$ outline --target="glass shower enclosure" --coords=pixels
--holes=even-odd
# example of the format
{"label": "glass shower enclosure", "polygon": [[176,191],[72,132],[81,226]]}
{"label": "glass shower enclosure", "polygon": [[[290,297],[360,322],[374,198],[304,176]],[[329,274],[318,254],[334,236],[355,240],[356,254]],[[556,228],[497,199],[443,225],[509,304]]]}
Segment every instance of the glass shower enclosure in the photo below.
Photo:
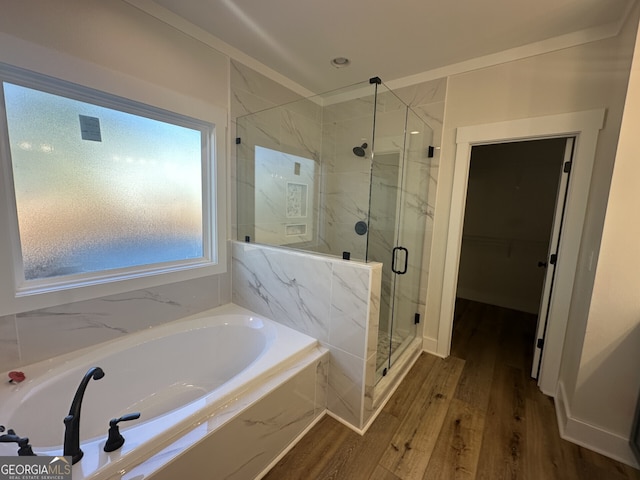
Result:
{"label": "glass shower enclosure", "polygon": [[237,239],[347,258],[354,261],[383,263],[376,372],[379,379],[384,375],[415,337],[421,295],[425,290],[422,259],[425,243],[429,178],[433,133],[427,124],[376,77],[368,81],[237,118],[236,145]]}

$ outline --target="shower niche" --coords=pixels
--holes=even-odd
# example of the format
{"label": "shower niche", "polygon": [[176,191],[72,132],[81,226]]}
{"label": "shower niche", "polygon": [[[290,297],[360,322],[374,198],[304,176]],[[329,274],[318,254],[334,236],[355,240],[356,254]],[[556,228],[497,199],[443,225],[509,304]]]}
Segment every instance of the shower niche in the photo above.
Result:
{"label": "shower niche", "polygon": [[295,249],[362,262],[378,262],[382,264],[382,278],[375,376],[378,381],[389,372],[408,346],[416,340],[417,325],[423,312],[426,273],[422,254],[429,243],[427,224],[433,130],[378,79],[368,81],[237,118],[237,137],[236,142],[237,240]]}

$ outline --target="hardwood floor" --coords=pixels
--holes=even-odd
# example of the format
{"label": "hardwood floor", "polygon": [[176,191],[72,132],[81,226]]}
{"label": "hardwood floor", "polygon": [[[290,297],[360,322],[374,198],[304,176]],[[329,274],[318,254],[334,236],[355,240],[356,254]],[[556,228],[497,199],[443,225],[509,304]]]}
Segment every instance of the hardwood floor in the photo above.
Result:
{"label": "hardwood floor", "polygon": [[640,479],[640,471],[561,439],[558,432],[553,400],[541,393],[530,376],[535,320],[534,316],[512,310],[461,300],[456,305],[452,355],[445,360],[423,353],[365,435],[360,436],[327,415],[264,477],[269,480],[309,480],[314,479],[359,480],[457,479],[604,480]]}

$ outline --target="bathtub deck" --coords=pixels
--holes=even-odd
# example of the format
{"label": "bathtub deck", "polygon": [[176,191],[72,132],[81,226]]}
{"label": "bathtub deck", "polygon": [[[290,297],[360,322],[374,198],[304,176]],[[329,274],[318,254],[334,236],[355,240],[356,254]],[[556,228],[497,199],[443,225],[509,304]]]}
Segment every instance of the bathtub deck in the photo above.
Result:
{"label": "bathtub deck", "polygon": [[535,326],[535,316],[478,303],[461,301],[457,306],[452,356],[445,360],[423,354],[365,435],[360,436],[329,417],[323,418],[264,478],[270,480],[298,479],[375,480],[436,479],[486,479],[576,480],[581,479],[640,480],[640,471],[561,439],[559,435],[553,400],[541,393],[529,375]]}

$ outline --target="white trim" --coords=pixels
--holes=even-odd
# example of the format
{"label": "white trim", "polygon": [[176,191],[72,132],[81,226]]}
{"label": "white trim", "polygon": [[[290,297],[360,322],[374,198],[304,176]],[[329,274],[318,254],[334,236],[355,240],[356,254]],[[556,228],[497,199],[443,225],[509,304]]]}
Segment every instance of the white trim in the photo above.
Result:
{"label": "white trim", "polygon": [[581,45],[614,37],[620,33],[633,4],[629,3],[627,11],[620,21],[555,37],[541,41],[456,63],[444,66],[409,76],[384,82],[393,90],[429,81],[493,66]]}
{"label": "white trim", "polygon": [[[205,262],[186,264],[178,268],[161,269],[119,277],[105,283],[100,279],[94,283],[86,282],[81,285],[30,295],[17,295],[13,272],[17,271],[17,257],[9,246],[16,244],[16,233],[10,228],[0,228],[0,263],[0,316],[12,314],[96,298],[223,273],[227,272],[227,229],[228,217],[226,209],[226,140],[227,114],[223,109],[157,88],[143,81],[120,75],[96,65],[75,59],[71,64],[76,68],[68,68],[73,74],[57,76],[58,72],[49,81],[71,82],[90,90],[94,89],[104,93],[105,98],[115,95],[101,85],[93,86],[92,78],[111,79],[114,86],[132,93],[122,96],[137,103],[145,104],[156,110],[160,109],[201,120],[214,126],[210,140],[211,154],[215,163],[204,173],[210,178],[209,183],[216,189],[215,210],[209,210],[210,221],[217,224],[207,226],[216,237],[215,242],[216,251],[208,252],[217,263]],[[4,187],[0,200],[0,225],[16,225],[11,209],[15,209],[10,190]],[[25,46],[23,50],[39,54],[48,51],[50,58],[67,58],[62,54],[37,47],[14,38],[0,33],[0,38]],[[5,64],[3,68],[19,71],[26,66]],[[53,72],[36,71],[29,72],[43,81],[48,81],[36,74],[49,75]],[[7,163],[3,163],[2,171],[10,181]],[[8,151],[4,142],[0,142],[0,153]],[[175,104],[180,108],[173,109],[174,100],[182,100]],[[159,101],[149,101],[150,96]],[[6,60],[0,54],[0,61]],[[65,62],[52,62],[57,65]],[[163,104],[168,100],[168,105]]]}
{"label": "white trim", "polygon": [[424,336],[423,339],[423,343],[422,350],[430,354],[444,358],[444,357],[437,352],[438,340],[437,338]]}
{"label": "white trim", "polygon": [[460,253],[471,149],[473,145],[499,143],[544,138],[576,136],[576,145],[562,236],[558,256],[559,260],[556,273],[556,286],[551,302],[547,335],[539,381],[540,389],[547,395],[555,395],[558,378],[565,333],[587,202],[598,132],[603,126],[605,109],[553,115],[459,128],[457,132],[457,142],[451,204],[445,259],[437,355],[448,356],[450,352]]}
{"label": "white trim", "polygon": [[[437,79],[522,59],[614,37],[619,34],[635,3],[630,0],[627,5],[625,14],[617,21],[602,25],[573,32],[526,45],[436,68],[413,75],[389,80],[383,79],[388,87],[393,90]],[[151,16],[179,30],[195,39],[240,62],[288,88],[304,97],[309,97],[323,92],[312,92],[243,52],[151,0],[124,0],[125,2]]]}
{"label": "white trim", "polygon": [[585,422],[572,416],[570,408],[568,404],[563,382],[560,380],[554,401],[555,405],[558,424],[561,438],[582,446],[637,469],[640,468],[640,464],[637,461],[629,444],[629,439],[617,434],[603,429]]}

